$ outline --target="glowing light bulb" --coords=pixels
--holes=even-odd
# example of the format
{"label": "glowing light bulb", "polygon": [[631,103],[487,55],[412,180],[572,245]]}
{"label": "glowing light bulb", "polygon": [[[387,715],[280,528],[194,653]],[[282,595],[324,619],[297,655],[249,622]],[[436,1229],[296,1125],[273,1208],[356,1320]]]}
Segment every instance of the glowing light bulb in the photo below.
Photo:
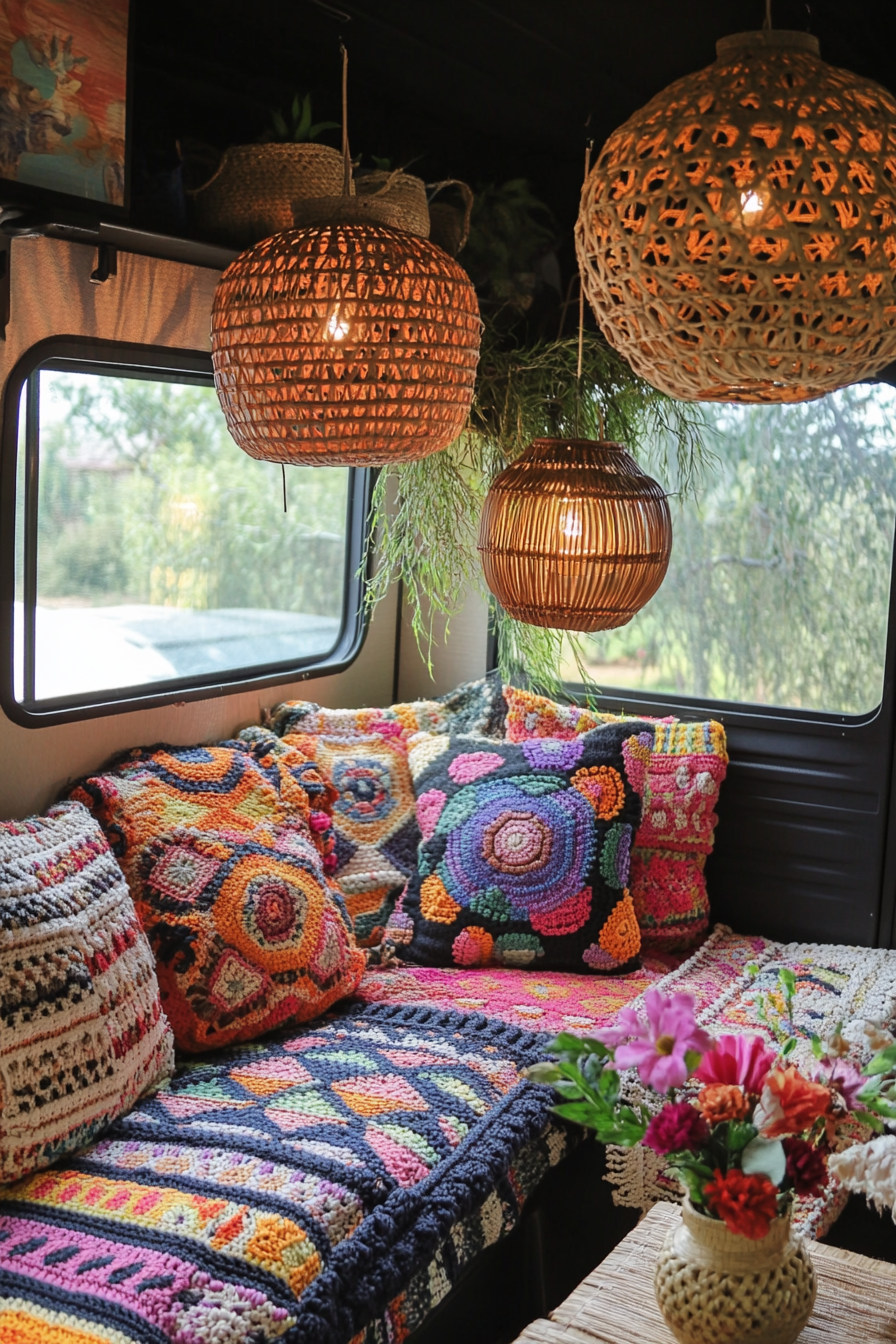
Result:
{"label": "glowing light bulb", "polygon": [[741,192],[740,199],[741,213],[744,224],[751,225],[756,224],[764,212],[768,202],[764,193],[754,190]]}
{"label": "glowing light bulb", "polygon": [[333,311],[327,324],[326,333],[328,338],[337,341],[343,340],[347,335],[349,331],[349,325],[341,313],[338,305]]}
{"label": "glowing light bulb", "polygon": [[582,536],[582,521],[578,510],[574,507],[569,507],[563,517],[561,530],[564,535],[571,538]]}

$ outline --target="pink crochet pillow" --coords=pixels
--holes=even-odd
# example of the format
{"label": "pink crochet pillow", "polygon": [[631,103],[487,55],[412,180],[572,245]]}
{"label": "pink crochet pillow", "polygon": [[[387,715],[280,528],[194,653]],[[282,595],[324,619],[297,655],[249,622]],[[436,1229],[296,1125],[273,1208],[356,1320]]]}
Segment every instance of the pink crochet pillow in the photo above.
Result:
{"label": "pink crochet pillow", "polygon": [[[706,857],[712,850],[717,818],[715,808],[728,763],[724,727],[714,720],[691,724],[669,717],[653,721],[653,741],[644,740],[643,815],[632,852],[630,890],[641,928],[643,949],[656,952],[686,950],[697,942],[709,925],[709,906],[704,873]],[[602,714],[573,705],[565,705],[510,686],[503,687],[507,704],[506,739],[516,743],[539,737],[574,738],[603,723],[622,721],[628,716]]]}

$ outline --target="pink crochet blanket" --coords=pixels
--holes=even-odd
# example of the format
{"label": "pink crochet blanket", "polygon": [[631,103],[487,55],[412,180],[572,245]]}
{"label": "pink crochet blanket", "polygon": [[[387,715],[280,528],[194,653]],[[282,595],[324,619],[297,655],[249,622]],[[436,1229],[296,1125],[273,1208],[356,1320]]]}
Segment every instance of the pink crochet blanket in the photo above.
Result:
{"label": "pink crochet blanket", "polygon": [[[645,959],[642,970],[621,978],[509,969],[470,970],[405,967],[369,970],[357,994],[365,1002],[417,1004],[482,1014],[487,1018],[553,1035],[562,1030],[595,1035],[627,1004],[636,1006],[649,987],[694,994],[699,1022],[713,1033],[770,1032],[757,1016],[757,995],[775,993],[781,967],[793,969],[797,982],[795,1025],[807,1067],[811,1066],[808,1041],[813,1031],[823,1038],[843,1022],[843,1034],[853,1042],[856,1063],[870,1056],[862,1028],[868,1019],[892,1024],[896,1015],[896,951],[804,943],[783,944],[761,936],[738,935],[719,925],[695,953],[678,963],[672,957]],[[641,1146],[632,1150],[608,1149],[608,1174],[617,1204],[646,1209],[658,1200],[678,1198],[677,1188],[663,1176],[658,1159]],[[847,1196],[833,1183],[822,1197],[800,1202],[796,1220],[807,1234],[821,1236],[840,1213]],[[644,1093],[635,1075],[628,1075],[624,1086],[632,1099],[651,1105],[656,1099]]]}

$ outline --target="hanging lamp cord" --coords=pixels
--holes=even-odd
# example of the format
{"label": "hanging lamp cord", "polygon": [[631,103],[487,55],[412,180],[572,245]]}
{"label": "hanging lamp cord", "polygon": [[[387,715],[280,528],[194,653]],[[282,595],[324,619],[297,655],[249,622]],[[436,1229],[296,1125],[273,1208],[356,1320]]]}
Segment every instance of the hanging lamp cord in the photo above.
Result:
{"label": "hanging lamp cord", "polygon": [[766,0],[765,9],[765,17],[763,26],[764,30],[770,31],[773,27],[772,22],[772,0]]}
{"label": "hanging lamp cord", "polygon": [[[583,357],[584,309],[584,287],[580,273],[579,281],[578,345],[575,402],[575,438],[582,438],[582,391]],[[585,152],[584,179],[586,182],[590,171],[593,141],[589,140],[586,145]],[[603,434],[601,430],[601,439]]]}
{"label": "hanging lamp cord", "polygon": [[340,37],[340,49],[342,57],[342,148],[344,175],[343,182],[343,195],[347,196],[351,194],[352,167],[349,146],[347,116],[348,53],[344,42]]}

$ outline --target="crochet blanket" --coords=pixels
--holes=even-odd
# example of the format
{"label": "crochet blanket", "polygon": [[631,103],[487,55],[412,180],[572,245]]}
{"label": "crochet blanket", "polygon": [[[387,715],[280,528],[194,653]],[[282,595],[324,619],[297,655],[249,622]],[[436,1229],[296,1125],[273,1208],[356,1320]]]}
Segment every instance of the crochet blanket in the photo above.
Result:
{"label": "crochet blanket", "polygon": [[[719,925],[696,953],[670,968],[671,958],[646,960],[641,971],[628,976],[602,978],[560,973],[439,969],[408,967],[367,974],[357,993],[369,1002],[425,1002],[471,1010],[550,1035],[563,1030],[594,1035],[628,1002],[637,1009],[644,992],[654,985],[666,992],[685,991],[695,995],[699,1023],[714,1034],[756,1032],[771,1038],[771,1033],[757,1015],[758,994],[776,994],[779,970],[784,966],[794,971],[797,983],[795,1030],[801,1042],[794,1059],[811,1070],[810,1032],[828,1037],[839,1023],[853,1044],[856,1064],[871,1056],[861,1030],[866,1019],[892,1023],[896,1017],[896,951],[803,943],[782,944],[760,936],[743,936]],[[645,1210],[659,1200],[680,1200],[680,1187],[663,1175],[661,1160],[647,1148],[623,1149],[610,1146],[607,1152],[608,1175],[617,1205]],[[833,1181],[821,1196],[796,1200],[794,1222],[806,1235],[823,1236],[843,1209],[848,1194]],[[657,1109],[663,1101],[642,1088],[635,1073],[624,1075],[624,1090],[631,1101]]]}
{"label": "crochet blanket", "polygon": [[279,1340],[343,1344],[364,1329],[371,1340],[383,1334],[376,1322],[403,1336],[450,1287],[447,1259],[453,1269],[512,1225],[527,1194],[567,1149],[567,1135],[550,1120],[551,1091],[521,1080],[520,1070],[542,1054],[538,1037],[514,1027],[477,1016],[414,1006],[356,1005],[284,1040],[234,1048],[189,1065],[79,1156],[6,1188],[0,1201],[0,1340],[24,1344],[243,1344]]}
{"label": "crochet blanket", "polygon": [[[269,1344],[378,1344],[406,1337],[447,1294],[473,1256],[512,1230],[531,1191],[577,1140],[577,1133],[551,1118],[552,1092],[520,1079],[521,1068],[543,1056],[545,1040],[560,1028],[593,1032],[653,984],[695,993],[701,1022],[715,1031],[756,1031],[756,990],[773,991],[781,964],[798,975],[797,1028],[825,1035],[841,1020],[860,1054],[863,1019],[892,1019],[896,1005],[896,952],[779,943],[718,930],[695,955],[668,973],[660,962],[624,979],[520,971],[382,970],[366,975],[357,1002],[298,1032],[190,1061],[171,1084],[139,1104],[90,1149],[0,1192],[0,1342],[14,1344]],[[644,1150],[610,1150],[608,1163],[619,1203],[643,1207],[674,1194]],[[821,1231],[839,1209],[834,1192],[800,1211],[806,1230]],[[638,1095],[637,1079],[626,1078],[629,1095]]]}

